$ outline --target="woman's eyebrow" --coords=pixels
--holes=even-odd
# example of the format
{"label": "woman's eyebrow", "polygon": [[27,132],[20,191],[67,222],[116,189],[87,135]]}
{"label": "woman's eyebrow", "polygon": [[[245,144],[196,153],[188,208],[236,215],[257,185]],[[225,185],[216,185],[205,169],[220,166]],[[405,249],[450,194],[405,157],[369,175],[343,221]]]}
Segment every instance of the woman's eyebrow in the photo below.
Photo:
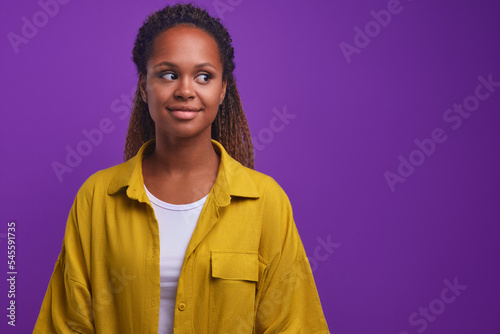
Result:
{"label": "woman's eyebrow", "polygon": [[157,64],[152,67],[154,68],[164,65],[172,67],[177,67],[175,68],[179,67],[175,64],[170,62],[164,61],[162,62]]}
{"label": "woman's eyebrow", "polygon": [[[164,65],[176,68],[178,68],[178,65],[175,64],[167,61],[163,61],[163,62],[157,64],[152,67],[155,68],[156,68],[160,66]],[[210,63],[206,62],[204,63],[202,63],[195,66],[195,68],[199,68],[207,66],[216,69],[216,67]]]}
{"label": "woman's eyebrow", "polygon": [[215,69],[217,68],[213,65],[207,62],[205,63],[203,63],[195,66],[195,68],[199,68],[207,66]]}

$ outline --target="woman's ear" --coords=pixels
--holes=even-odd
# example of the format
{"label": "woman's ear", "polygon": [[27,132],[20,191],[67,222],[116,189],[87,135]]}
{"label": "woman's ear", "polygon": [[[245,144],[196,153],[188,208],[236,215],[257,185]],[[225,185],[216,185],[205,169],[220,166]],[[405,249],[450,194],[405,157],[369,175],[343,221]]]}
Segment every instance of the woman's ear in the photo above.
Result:
{"label": "woman's ear", "polygon": [[147,93],[146,84],[146,80],[145,76],[141,73],[139,75],[139,83],[141,95],[142,99],[147,103]]}
{"label": "woman's ear", "polygon": [[220,103],[221,105],[223,101],[226,93],[227,82],[225,79],[222,83],[222,88],[220,98]]}

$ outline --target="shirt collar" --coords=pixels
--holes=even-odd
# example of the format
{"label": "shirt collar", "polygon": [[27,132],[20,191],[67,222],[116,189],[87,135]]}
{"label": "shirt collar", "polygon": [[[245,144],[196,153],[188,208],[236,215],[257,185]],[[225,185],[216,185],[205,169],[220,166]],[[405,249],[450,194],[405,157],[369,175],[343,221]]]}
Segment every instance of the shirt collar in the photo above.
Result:
{"label": "shirt collar", "polygon": [[[215,150],[220,156],[220,163],[217,176],[212,189],[216,200],[219,206],[227,206],[230,202],[232,196],[252,198],[259,198],[260,195],[254,182],[249,174],[249,170],[229,155],[222,145],[217,141],[212,139],[212,144]],[[144,184],[142,170],[142,163],[143,157],[154,150],[155,138],[144,144],[133,158],[117,166],[118,169],[110,182],[108,189],[108,195],[113,195],[121,190],[125,190],[128,197],[143,202],[147,202],[147,196],[144,189]]]}

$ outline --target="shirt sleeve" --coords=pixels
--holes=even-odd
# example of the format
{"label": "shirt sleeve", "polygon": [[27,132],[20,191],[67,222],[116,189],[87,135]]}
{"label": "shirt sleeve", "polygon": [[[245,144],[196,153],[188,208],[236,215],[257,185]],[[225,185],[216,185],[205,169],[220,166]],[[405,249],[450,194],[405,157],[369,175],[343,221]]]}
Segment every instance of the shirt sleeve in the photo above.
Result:
{"label": "shirt sleeve", "polygon": [[330,333],[325,319],[310,265],[293,218],[291,206],[287,196],[281,189],[279,196],[272,196],[281,199],[272,203],[273,208],[267,216],[263,218],[268,221],[280,220],[279,232],[274,235],[275,240],[277,235],[281,236],[279,253],[270,262],[267,274],[261,286],[259,294],[255,328],[257,333],[321,333]]}
{"label": "shirt sleeve", "polygon": [[88,206],[85,200],[78,194],[72,207],[68,218],[62,248],[55,265],[40,311],[33,333],[38,334],[95,333],[93,321],[92,299],[87,267],[82,242],[82,238],[78,223],[80,219],[84,219],[89,216],[88,212],[83,211]]}

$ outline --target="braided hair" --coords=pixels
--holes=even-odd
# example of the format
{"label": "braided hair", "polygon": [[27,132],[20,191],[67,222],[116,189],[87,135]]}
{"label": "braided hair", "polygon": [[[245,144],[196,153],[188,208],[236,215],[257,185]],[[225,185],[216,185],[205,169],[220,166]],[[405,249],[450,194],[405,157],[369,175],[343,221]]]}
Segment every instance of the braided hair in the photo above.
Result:
{"label": "braided hair", "polygon": [[[211,137],[222,144],[230,156],[246,167],[254,169],[254,154],[250,131],[233,75],[233,71],[235,67],[234,58],[234,50],[231,44],[232,40],[226,28],[221,24],[220,19],[211,17],[205,10],[190,4],[177,4],[172,6],[168,6],[148,16],[138,32],[132,53],[132,59],[136,66],[138,74],[147,75],[146,63],[152,54],[154,40],[160,34],[170,28],[182,24],[188,24],[193,25],[211,35],[217,43],[220,57],[223,68],[223,80],[227,82],[226,93],[223,103],[219,107],[216,117],[212,124],[211,131]],[[135,156],[142,145],[149,140],[155,138],[155,125],[149,113],[148,105],[142,100],[140,90],[140,82],[138,82],[132,105],[132,110],[127,133],[124,154],[125,161]]]}

